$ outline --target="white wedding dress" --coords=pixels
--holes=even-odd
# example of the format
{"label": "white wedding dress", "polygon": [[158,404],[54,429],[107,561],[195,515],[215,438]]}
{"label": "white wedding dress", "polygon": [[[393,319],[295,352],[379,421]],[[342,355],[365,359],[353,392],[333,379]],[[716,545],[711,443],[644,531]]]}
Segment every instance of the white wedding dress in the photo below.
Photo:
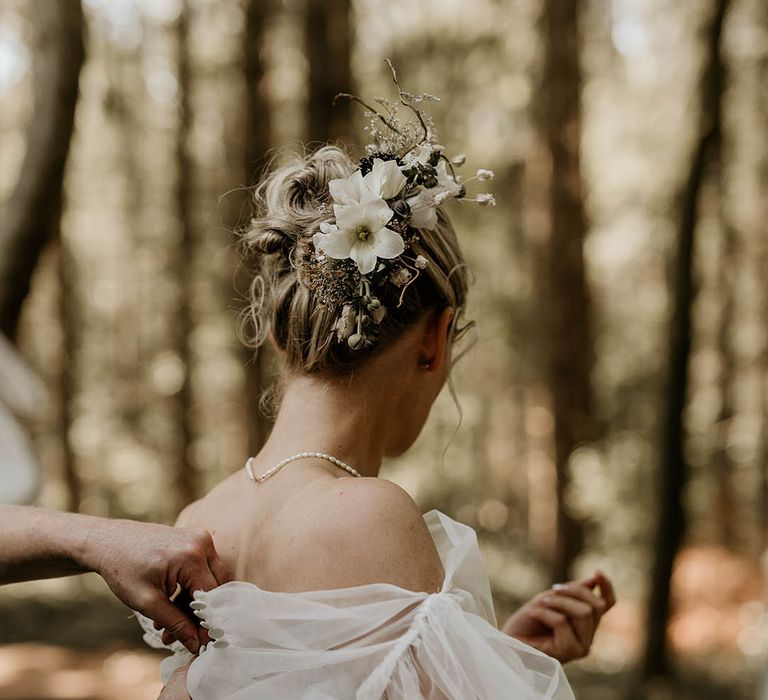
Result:
{"label": "white wedding dress", "polygon": [[[448,699],[573,700],[573,694],[558,661],[497,630],[489,585],[474,530],[433,509],[424,516],[446,571],[441,591],[431,594],[414,592],[389,584],[370,584],[342,589],[292,593],[265,591],[250,583],[231,582],[209,592],[196,591],[193,606],[208,628],[213,640],[192,663],[187,676],[187,688],[193,700],[380,700]],[[177,641],[169,648],[175,653],[160,666],[164,683],[176,668],[193,658]],[[150,621],[139,616],[149,646],[164,647]]]}

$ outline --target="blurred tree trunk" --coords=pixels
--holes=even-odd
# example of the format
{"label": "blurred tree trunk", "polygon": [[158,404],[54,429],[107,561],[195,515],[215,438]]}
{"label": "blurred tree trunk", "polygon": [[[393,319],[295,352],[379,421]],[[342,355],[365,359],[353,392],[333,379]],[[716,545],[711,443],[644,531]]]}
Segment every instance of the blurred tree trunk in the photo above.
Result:
{"label": "blurred tree trunk", "polygon": [[309,73],[308,123],[307,130],[308,141],[313,144],[336,140],[349,140],[352,131],[351,106],[349,100],[340,100],[334,107],[333,99],[339,92],[352,92],[351,46],[352,40],[351,11],[351,0],[306,0],[305,28]]}
{"label": "blurred tree trunk", "polygon": [[714,456],[714,465],[717,486],[714,517],[720,542],[727,549],[734,549],[737,544],[738,505],[733,485],[733,465],[728,448],[729,436],[734,416],[734,384],[736,376],[736,360],[733,346],[735,305],[734,300],[734,288],[738,266],[736,233],[728,217],[724,196],[722,139],[718,137],[718,143],[714,146],[717,172],[720,215],[720,231],[722,243],[719,259],[719,291],[722,301],[718,332],[718,349],[722,365],[720,373],[720,408],[717,419],[717,446]]}
{"label": "blurred tree trunk", "polygon": [[683,419],[688,387],[688,365],[691,343],[691,315],[694,296],[693,265],[695,246],[695,233],[701,189],[707,165],[716,157],[721,125],[721,106],[723,66],[720,51],[722,28],[728,0],[715,0],[712,17],[706,36],[707,56],[699,87],[700,113],[697,139],[689,172],[679,197],[680,215],[672,279],[674,308],[670,327],[668,376],[659,471],[658,495],[659,513],[656,529],[653,565],[647,623],[647,633],[643,672],[646,679],[671,674],[666,631],[670,612],[670,587],[674,562],[685,531],[683,492],[687,477],[687,467],[684,454],[684,426]]}
{"label": "blurred tree trunk", "polygon": [[243,53],[246,100],[245,115],[246,119],[245,140],[246,174],[255,182],[262,175],[265,165],[265,156],[271,145],[271,129],[270,106],[265,79],[265,68],[262,56],[267,24],[274,9],[274,0],[247,0],[245,11],[245,28],[243,36]]}
{"label": "blurred tree trunk", "polygon": [[63,473],[66,490],[66,509],[73,512],[78,512],[82,496],[82,486],[77,467],[76,456],[70,439],[73,420],[73,406],[77,391],[78,363],[78,338],[81,325],[79,310],[80,306],[76,283],[76,266],[66,240],[59,237],[58,258],[58,307],[61,332],[61,363],[59,371],[59,433],[61,440]]}
{"label": "blurred tree trunk", "polygon": [[583,250],[586,227],[579,156],[581,135],[581,79],[578,24],[580,1],[545,0],[544,11],[545,54],[543,99],[550,170],[549,197],[549,238],[545,263],[549,289],[548,380],[553,405],[557,511],[557,526],[552,576],[555,581],[564,581],[570,577],[573,563],[582,546],[582,527],[568,511],[566,500],[570,480],[569,461],[574,449],[582,442],[594,437],[591,401],[591,373],[593,361],[590,294],[585,276]]}
{"label": "blurred tree trunk", "polygon": [[177,313],[174,320],[173,337],[175,349],[183,368],[183,379],[175,398],[179,441],[178,458],[175,476],[175,492],[177,496],[177,507],[182,508],[194,500],[198,496],[199,474],[192,459],[191,448],[194,436],[192,413],[192,367],[193,355],[190,340],[193,329],[192,308],[195,241],[193,214],[194,201],[193,192],[193,165],[189,145],[192,117],[190,100],[191,80],[189,37],[190,9],[188,0],[184,0],[175,26],[178,97],[178,114],[175,151],[176,179],[175,199],[176,219],[179,229],[179,236],[174,275],[178,285]]}
{"label": "blurred tree trunk", "polygon": [[[761,380],[761,420],[759,424],[762,428],[761,442],[758,455],[759,483],[760,492],[758,501],[759,525],[762,536],[762,546],[768,552],[768,428],[768,353],[768,336],[764,336],[764,342],[758,369]],[[768,203],[764,196],[761,210],[763,215],[757,220],[755,233],[760,244],[759,253],[762,264],[758,269],[768,270],[768,239],[765,235],[765,222],[768,218]],[[762,192],[768,191],[768,140],[763,136],[763,149],[759,163],[757,176]],[[765,124],[768,120],[768,95],[765,90],[754,90],[757,105],[756,110],[758,117],[757,123]],[[768,30],[768,7],[764,2],[756,6],[757,24],[765,35]],[[768,72],[768,53],[763,52],[757,63],[755,72],[758,84]],[[763,281],[763,291],[762,318],[768,318],[768,276]],[[766,675],[766,697],[768,697],[768,675]]]}
{"label": "blurred tree trunk", "polygon": [[0,214],[0,331],[10,338],[15,338],[18,321],[38,258],[47,241],[56,234],[61,210],[64,171],[73,130],[80,70],[85,57],[83,40],[84,24],[80,0],[60,0],[56,2],[37,0],[35,7],[39,37],[35,58],[34,84],[35,105],[27,136],[27,148],[17,184]]}
{"label": "blurred tree trunk", "polygon": [[[758,474],[758,525],[761,538],[760,544],[768,556],[768,337],[764,337],[764,343],[761,355],[758,359],[758,376],[761,384],[760,395],[760,416],[761,436],[758,446],[757,462]],[[768,279],[763,279],[763,300],[762,309],[763,319],[768,318]],[[762,243],[762,270],[768,270],[768,241],[763,238]],[[761,180],[768,186],[768,158],[765,159]],[[768,218],[768,203],[764,203],[763,208],[764,215],[763,222]],[[768,108],[763,113],[768,115]]]}
{"label": "blurred tree trunk", "polygon": [[[499,189],[505,193],[509,208],[507,243],[509,259],[518,261],[521,268],[528,269],[531,263],[532,251],[527,237],[524,217],[525,205],[524,181],[525,175],[524,162],[516,161],[499,176]],[[515,450],[514,464],[524,464],[529,452],[529,439],[527,425],[526,368],[530,366],[531,357],[527,357],[522,362],[519,353],[511,354],[509,385],[514,409],[514,424],[509,428]],[[519,469],[511,470],[507,467],[513,501],[509,506],[517,515],[521,528],[528,537],[529,510],[531,502],[527,472]],[[507,307],[512,321],[507,327],[510,347],[516,347],[518,338],[531,336],[532,330],[529,326],[529,315],[521,312],[519,301],[506,299],[499,302]]]}
{"label": "blurred tree trunk", "polygon": [[[245,169],[247,178],[255,184],[260,178],[266,165],[266,155],[271,145],[271,129],[270,104],[266,86],[264,65],[262,56],[266,27],[274,7],[272,0],[247,0],[245,11],[246,22],[243,37],[243,62],[246,100],[245,109]],[[271,421],[262,410],[260,399],[269,384],[270,348],[264,345],[256,353],[244,348],[246,380],[247,427],[249,432],[249,448],[251,454],[256,454],[265,442],[271,426]],[[247,269],[240,267],[238,288],[247,288]]]}
{"label": "blurred tree trunk", "polygon": [[[142,93],[141,46],[119,47],[107,41],[96,50],[104,56],[103,60],[107,77],[107,87],[103,100],[104,112],[120,140],[121,202],[123,220],[130,223],[127,232],[132,250],[142,249],[141,219],[143,211],[145,181],[139,157],[140,145],[144,137],[140,117],[141,103],[136,97]],[[116,353],[115,383],[120,395],[116,397],[122,417],[133,436],[142,441],[146,440],[142,418],[144,411],[143,399],[147,390],[141,368],[148,364],[148,359],[142,351],[142,336],[139,315],[135,310],[141,306],[138,291],[141,285],[138,265],[123,266],[120,283],[122,296],[128,301],[114,328],[115,340],[120,350]]]}
{"label": "blurred tree trunk", "polygon": [[[766,427],[768,423],[768,340],[764,346],[758,370],[761,381],[761,403],[759,424],[762,428],[762,433],[758,449],[758,460],[757,465],[759,472],[758,517],[758,524],[762,538],[760,545],[768,554],[768,431]],[[768,285],[765,285],[764,291],[763,318],[768,317]],[[768,242],[764,242],[763,259],[763,269],[768,269]],[[768,183],[768,172],[764,180]]]}

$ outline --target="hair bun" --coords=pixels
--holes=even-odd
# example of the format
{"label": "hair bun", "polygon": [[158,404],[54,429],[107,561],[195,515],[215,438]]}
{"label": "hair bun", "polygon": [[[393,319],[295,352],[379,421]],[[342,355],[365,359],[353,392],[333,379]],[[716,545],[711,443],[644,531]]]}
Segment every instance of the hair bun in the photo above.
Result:
{"label": "hair bun", "polygon": [[[294,158],[266,173],[253,194],[254,217],[241,235],[245,256],[253,275],[247,292],[247,306],[241,318],[241,336],[251,347],[258,347],[270,338],[282,353],[283,361],[291,368],[307,371],[327,370],[345,372],[359,366],[369,354],[352,349],[347,342],[339,342],[338,309],[319,303],[312,288],[301,279],[302,241],[309,241],[331,215],[330,181],[349,177],[358,167],[348,154],[337,146],[326,146],[313,153]],[[377,348],[382,348],[400,336],[429,310],[442,306],[453,306],[458,314],[464,305],[467,285],[465,264],[452,227],[442,212],[438,212],[438,224],[434,231],[422,231],[413,252],[430,260],[429,266],[418,275],[403,303],[399,303],[400,290],[390,290],[391,298],[381,302],[390,309],[380,326]]]}
{"label": "hair bun", "polygon": [[296,242],[286,231],[274,228],[270,228],[257,232],[258,223],[253,221],[249,243],[256,254],[267,255],[273,255],[278,254],[289,255]]}

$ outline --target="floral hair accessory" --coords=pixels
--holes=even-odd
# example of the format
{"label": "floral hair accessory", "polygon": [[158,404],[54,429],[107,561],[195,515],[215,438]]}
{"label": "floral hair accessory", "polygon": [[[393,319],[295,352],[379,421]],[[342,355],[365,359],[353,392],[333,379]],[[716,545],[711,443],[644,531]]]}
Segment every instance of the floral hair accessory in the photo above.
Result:
{"label": "floral hair accessory", "polygon": [[[463,153],[449,159],[437,140],[433,121],[420,107],[421,103],[439,100],[432,95],[407,93],[401,89],[395,69],[387,59],[397,91],[397,102],[377,97],[378,108],[370,106],[354,95],[344,93],[336,96],[359,102],[365,109],[370,122],[366,129],[372,139],[358,168],[349,177],[332,180],[329,186],[333,217],[321,223],[302,257],[302,280],[315,294],[321,305],[337,310],[338,315],[334,328],[335,339],[355,350],[373,348],[386,311],[379,297],[387,284],[399,288],[398,307],[408,287],[428,265],[428,258],[414,253],[411,246],[419,238],[419,230],[433,230],[437,224],[439,207],[450,199],[475,202],[480,205],[496,205],[493,195],[485,193],[467,199],[465,185],[472,180],[485,181],[493,179],[493,172],[482,168],[466,183],[454,170],[467,160]],[[401,120],[399,110],[404,107],[412,114],[411,122]]]}

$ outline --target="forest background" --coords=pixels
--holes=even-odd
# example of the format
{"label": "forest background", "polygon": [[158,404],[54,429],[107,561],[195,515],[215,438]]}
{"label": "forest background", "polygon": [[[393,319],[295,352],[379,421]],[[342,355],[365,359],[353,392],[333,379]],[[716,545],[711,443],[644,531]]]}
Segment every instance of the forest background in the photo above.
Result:
{"label": "forest background", "polygon": [[[468,153],[467,173],[480,166],[495,169],[495,209],[450,206],[475,278],[468,314],[480,324],[478,341],[453,374],[462,416],[447,394],[440,397],[424,434],[410,454],[387,464],[382,475],[406,487],[423,509],[438,508],[477,529],[501,616],[553,582],[605,570],[615,582],[620,603],[605,619],[590,658],[566,667],[580,698],[756,698],[768,651],[762,560],[768,541],[768,4],[755,0],[246,0],[2,0],[0,21],[0,498],[101,515],[171,523],[180,508],[243,464],[270,428],[257,399],[276,371],[267,352],[254,357],[237,340],[236,321],[248,265],[239,265],[234,232],[248,220],[249,190],[268,158],[328,140],[365,144],[363,110],[332,98],[340,92],[392,97],[393,89],[383,58],[392,58],[406,89],[441,96],[431,110],[447,151]],[[138,629],[95,576],[12,586],[0,591],[0,698],[151,698],[158,692],[157,657],[142,649]]]}

